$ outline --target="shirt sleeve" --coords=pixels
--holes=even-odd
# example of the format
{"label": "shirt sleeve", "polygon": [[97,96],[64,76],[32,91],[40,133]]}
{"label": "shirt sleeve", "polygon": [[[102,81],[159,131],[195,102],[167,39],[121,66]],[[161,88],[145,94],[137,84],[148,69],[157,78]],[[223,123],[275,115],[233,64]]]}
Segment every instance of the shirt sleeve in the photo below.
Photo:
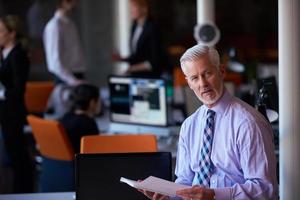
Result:
{"label": "shirt sleeve", "polygon": [[215,189],[216,198],[217,200],[226,199],[277,199],[278,194],[276,193],[277,189],[276,166],[276,159],[274,155],[274,149],[272,137],[272,129],[268,127],[262,127],[256,123],[252,122],[247,122],[249,123],[244,123],[241,127],[239,136],[238,137],[238,144],[240,151],[240,161],[241,169],[244,175],[245,183],[241,184],[235,184],[231,187],[225,188],[219,188]]}
{"label": "shirt sleeve", "polygon": [[177,157],[175,170],[175,174],[177,177],[178,178],[174,181],[177,183],[183,184],[186,185],[192,185],[192,181],[194,176],[194,172],[191,170],[190,166],[191,160],[189,151],[185,139],[186,141],[186,123],[183,123],[182,127],[181,127],[179,139],[178,144]]}
{"label": "shirt sleeve", "polygon": [[61,40],[62,34],[61,29],[59,25],[59,21],[55,24],[50,24],[53,26],[47,26],[45,30],[44,37],[44,43],[47,62],[48,70],[52,73],[54,74],[62,80],[69,84],[73,84],[76,80],[75,76],[68,70],[66,66],[64,66],[61,56],[63,54],[61,46]]}

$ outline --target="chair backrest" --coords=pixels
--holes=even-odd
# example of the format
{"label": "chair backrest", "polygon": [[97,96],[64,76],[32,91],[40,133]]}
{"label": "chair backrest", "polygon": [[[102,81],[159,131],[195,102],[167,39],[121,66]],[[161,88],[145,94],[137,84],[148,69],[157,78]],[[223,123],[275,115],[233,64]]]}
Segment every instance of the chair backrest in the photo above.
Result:
{"label": "chair backrest", "polygon": [[41,155],[52,159],[69,161],[74,160],[74,152],[68,137],[63,126],[57,121],[44,119],[31,115],[27,117],[28,122],[32,129],[32,132],[37,143],[38,144]]}
{"label": "chair backrest", "polygon": [[180,67],[175,67],[173,70],[173,74],[174,88],[177,87],[181,87],[187,85],[187,82],[183,73]]}
{"label": "chair backrest", "polygon": [[120,177],[126,177],[135,180],[142,180],[151,175],[167,180],[172,181],[172,157],[170,152],[149,152],[145,153],[108,153],[86,154],[77,154],[75,162],[76,186],[76,200],[82,200],[111,199],[134,200],[142,200],[147,199],[144,195],[136,190],[134,190],[125,184],[120,183]]}
{"label": "chair backrest", "polygon": [[81,153],[116,153],[145,152],[157,152],[157,141],[155,135],[146,135],[97,135],[83,136],[81,139]]}
{"label": "chair backrest", "polygon": [[26,83],[25,101],[26,107],[29,113],[43,113],[46,109],[48,100],[51,93],[55,86],[54,82],[50,81],[30,81]]}

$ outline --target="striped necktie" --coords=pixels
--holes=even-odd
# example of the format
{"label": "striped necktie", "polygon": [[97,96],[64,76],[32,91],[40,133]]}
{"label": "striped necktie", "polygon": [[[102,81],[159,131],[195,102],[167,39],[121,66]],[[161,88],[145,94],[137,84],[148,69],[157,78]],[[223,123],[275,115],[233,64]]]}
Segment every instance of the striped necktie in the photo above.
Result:
{"label": "striped necktie", "polygon": [[203,140],[203,145],[201,149],[200,156],[200,170],[198,174],[198,178],[199,184],[205,187],[209,187],[210,185],[210,178],[212,171],[213,168],[212,163],[210,158],[211,154],[213,138],[214,123],[214,119],[215,113],[213,110],[208,110],[207,113],[206,125],[204,129]]}

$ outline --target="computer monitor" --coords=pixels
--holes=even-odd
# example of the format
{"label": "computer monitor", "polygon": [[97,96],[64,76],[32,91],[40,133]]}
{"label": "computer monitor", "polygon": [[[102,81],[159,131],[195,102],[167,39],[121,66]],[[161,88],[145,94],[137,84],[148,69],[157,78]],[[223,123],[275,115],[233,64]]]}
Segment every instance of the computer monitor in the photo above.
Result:
{"label": "computer monitor", "polygon": [[90,199],[88,200],[111,199],[134,200],[146,200],[147,198],[140,192],[126,184],[120,182],[120,178],[123,177],[135,180],[142,180],[151,175],[172,181],[172,160],[170,152],[154,152],[152,153],[115,153],[93,154],[77,154],[75,160],[76,182],[76,200],[83,200]]}
{"label": "computer monitor", "polygon": [[167,111],[166,88],[166,82],[162,79],[157,79],[143,78],[133,77],[109,76],[110,105],[110,118],[112,122],[116,122],[125,123],[146,125],[159,126],[167,126]]}

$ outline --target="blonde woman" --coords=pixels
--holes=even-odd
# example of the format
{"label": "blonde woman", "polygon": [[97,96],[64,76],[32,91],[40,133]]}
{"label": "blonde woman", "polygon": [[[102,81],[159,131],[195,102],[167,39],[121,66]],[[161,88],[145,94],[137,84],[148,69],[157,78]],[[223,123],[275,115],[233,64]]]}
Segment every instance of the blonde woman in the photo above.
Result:
{"label": "blonde woman", "polygon": [[0,17],[0,48],[1,46],[0,79],[1,86],[0,93],[0,124],[7,154],[8,154],[8,162],[11,166],[14,173],[13,192],[19,193],[24,192],[32,192],[33,186],[33,165],[29,157],[23,132],[23,126],[26,121],[26,110],[24,100],[25,86],[27,79],[30,65],[27,53],[21,43],[22,39],[20,20],[17,16],[13,16],[8,16]]}

